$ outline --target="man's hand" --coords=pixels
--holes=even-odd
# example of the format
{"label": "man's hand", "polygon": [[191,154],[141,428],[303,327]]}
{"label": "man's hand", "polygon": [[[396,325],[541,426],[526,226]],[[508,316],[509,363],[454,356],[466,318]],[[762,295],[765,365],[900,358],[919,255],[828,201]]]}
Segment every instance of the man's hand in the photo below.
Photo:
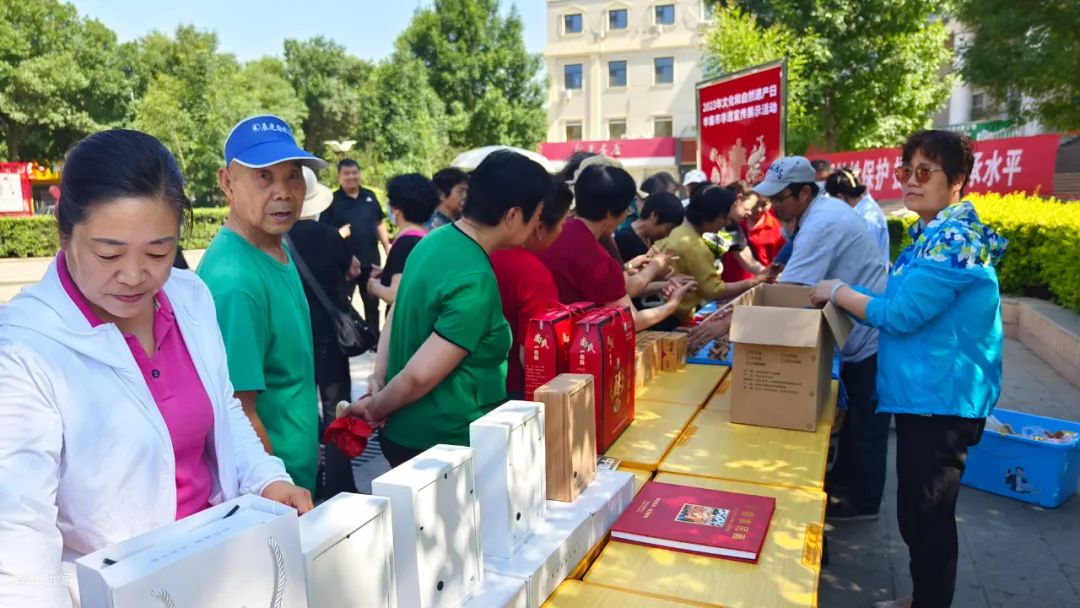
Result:
{"label": "man's hand", "polygon": [[718,338],[728,335],[732,320],[732,315],[727,315],[721,318],[717,318],[697,326],[690,330],[688,338],[688,351],[695,353],[712,341]]}
{"label": "man's hand", "polygon": [[810,295],[811,304],[817,308],[822,308],[829,303],[833,287],[843,281],[836,279],[820,281],[813,289]]}
{"label": "man's hand", "polygon": [[261,494],[262,497],[296,509],[301,516],[313,508],[313,503],[311,495],[309,491],[305,489],[288,482],[282,481],[277,481],[268,485]]}
{"label": "man's hand", "polygon": [[342,238],[347,239],[351,236],[351,224],[346,224],[337,229]]}

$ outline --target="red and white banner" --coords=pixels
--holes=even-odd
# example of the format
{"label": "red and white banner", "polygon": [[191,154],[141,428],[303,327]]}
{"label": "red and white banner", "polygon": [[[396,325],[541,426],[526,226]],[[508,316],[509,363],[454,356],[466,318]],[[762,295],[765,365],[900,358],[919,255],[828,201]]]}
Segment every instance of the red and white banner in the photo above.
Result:
{"label": "red and white banner", "polygon": [[[1016,192],[1052,194],[1056,159],[1059,142],[1059,135],[1040,135],[1036,136],[974,141],[974,166],[965,192],[982,193],[993,192],[1002,194]],[[894,179],[894,168],[901,164],[901,148],[886,148],[864,151],[836,153],[810,154],[811,159],[828,159],[835,169],[848,168],[855,170],[876,200],[896,200],[901,198],[900,184]]]}
{"label": "red and white banner", "polygon": [[8,216],[31,215],[33,211],[33,205],[31,187],[29,179],[29,163],[0,163],[0,216]]}
{"label": "red and white banner", "polygon": [[761,180],[770,163],[783,155],[784,143],[786,70],[783,62],[776,62],[697,84],[698,102],[699,166],[713,183],[724,185],[739,180],[753,182]]}

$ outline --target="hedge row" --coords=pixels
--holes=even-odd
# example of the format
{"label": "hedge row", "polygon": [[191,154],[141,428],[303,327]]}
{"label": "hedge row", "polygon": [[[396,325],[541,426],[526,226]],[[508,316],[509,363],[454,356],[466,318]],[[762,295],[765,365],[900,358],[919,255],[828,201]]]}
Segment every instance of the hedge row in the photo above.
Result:
{"label": "hedge row", "polygon": [[[55,254],[59,246],[58,237],[55,220],[52,216],[33,216],[29,217],[0,217],[0,258],[13,257],[47,257]],[[182,244],[185,249],[205,249],[225,220],[228,210],[224,208],[196,208],[193,212],[192,222],[184,226]]]}
{"label": "hedge row", "polygon": [[[1080,203],[1068,203],[1051,198],[1045,199],[1018,194],[1004,195],[1003,194],[970,195],[969,200],[974,204],[981,219],[1010,241],[1007,250],[998,270],[1002,291],[1011,294],[1048,299],[1074,311],[1080,312]],[[906,229],[917,219],[889,217],[889,225],[893,257],[911,242]]]}

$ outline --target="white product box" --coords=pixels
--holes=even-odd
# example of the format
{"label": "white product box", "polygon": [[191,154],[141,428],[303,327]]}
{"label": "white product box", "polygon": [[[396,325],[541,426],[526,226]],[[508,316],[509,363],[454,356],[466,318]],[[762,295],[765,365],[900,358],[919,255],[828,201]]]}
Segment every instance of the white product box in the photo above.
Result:
{"label": "white product box", "polygon": [[527,608],[526,581],[487,570],[484,573],[484,586],[479,590],[461,608]]}
{"label": "white product box", "polygon": [[367,608],[397,608],[397,602],[394,570],[392,517],[389,498],[341,493],[320,505],[300,518],[300,540],[306,567],[309,608],[335,608],[339,606],[361,606]]}
{"label": "white product box", "polygon": [[399,605],[411,608],[459,608],[483,583],[482,554],[479,532],[479,508],[475,490],[472,448],[438,445],[372,481],[372,494],[390,498],[393,527],[395,575]]}
{"label": "white product box", "polygon": [[198,606],[202,608],[234,608],[238,606],[307,607],[303,556],[301,552],[296,510],[255,495],[245,495],[110,547],[84,556],[75,562],[82,608],[145,608],[149,606]]}
{"label": "white product box", "polygon": [[603,537],[602,526],[610,520],[609,528],[633,498],[633,476],[628,473],[613,471],[598,472],[595,481],[572,503],[549,501],[545,521],[535,529],[533,534],[519,550],[509,559],[485,556],[485,565],[489,570],[525,580],[528,594],[528,608],[539,608]]}
{"label": "white product box", "polygon": [[544,517],[546,496],[545,481],[546,472],[544,411],[541,403],[521,401],[510,401],[470,424],[470,443],[475,452],[476,477],[481,481],[478,487],[481,517],[481,532],[484,554],[488,556],[508,558],[521,546]]}

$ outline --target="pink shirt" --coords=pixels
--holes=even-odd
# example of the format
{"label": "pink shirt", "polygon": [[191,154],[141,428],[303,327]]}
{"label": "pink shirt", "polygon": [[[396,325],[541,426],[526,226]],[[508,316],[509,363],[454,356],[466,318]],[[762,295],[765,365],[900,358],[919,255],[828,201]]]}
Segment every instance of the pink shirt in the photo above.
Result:
{"label": "pink shirt", "polygon": [[[212,404],[187,348],[179,328],[171,305],[164,291],[159,291],[156,297],[157,307],[153,324],[155,352],[149,357],[133,334],[123,335],[162,416],[172,441],[176,464],[177,520],[208,508],[213,479],[206,449],[214,420]],[[63,251],[57,255],[57,267],[60,280],[66,292],[94,328],[103,324],[73,282],[67,267]]]}

